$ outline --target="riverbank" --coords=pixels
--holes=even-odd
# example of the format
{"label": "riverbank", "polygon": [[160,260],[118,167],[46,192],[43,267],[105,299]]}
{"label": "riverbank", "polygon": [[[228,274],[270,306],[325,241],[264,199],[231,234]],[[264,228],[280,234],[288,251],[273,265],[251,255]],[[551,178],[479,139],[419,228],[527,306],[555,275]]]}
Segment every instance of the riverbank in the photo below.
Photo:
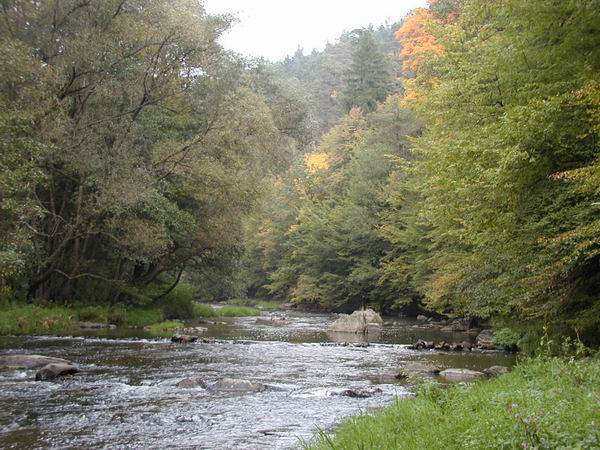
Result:
{"label": "riverbank", "polygon": [[391,407],[372,415],[353,418],[339,427],[333,435],[320,433],[307,448],[314,449],[466,449],[499,448],[552,449],[556,448],[587,449],[600,447],[600,360],[596,357],[576,361],[558,358],[546,359],[530,359],[518,364],[512,372],[498,378],[469,385],[455,385],[445,389],[428,381],[421,385],[415,398],[399,400]]}
{"label": "riverbank", "polygon": [[162,330],[156,335],[162,335],[165,328],[178,328],[172,324],[183,324],[182,320],[196,320],[204,318],[257,316],[261,314],[258,309],[246,307],[226,306],[217,309],[205,304],[194,304],[193,312],[187,316],[178,318],[178,321],[172,321],[168,311],[161,307],[142,307],[106,306],[51,306],[15,304],[1,309],[0,320],[0,335],[53,335],[60,336],[71,335],[80,331],[82,323],[91,323],[101,325],[130,328],[145,328],[151,335],[153,330]]}

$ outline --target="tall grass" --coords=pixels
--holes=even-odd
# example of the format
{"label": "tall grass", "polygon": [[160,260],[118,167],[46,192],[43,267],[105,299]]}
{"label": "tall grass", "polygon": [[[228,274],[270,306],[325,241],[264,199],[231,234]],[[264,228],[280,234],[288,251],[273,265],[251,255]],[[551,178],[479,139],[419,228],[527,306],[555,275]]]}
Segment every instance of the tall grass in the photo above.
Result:
{"label": "tall grass", "polygon": [[452,449],[581,449],[600,448],[600,360],[591,358],[577,361],[555,358],[551,359],[533,359],[518,365],[513,372],[493,380],[478,382],[472,385],[457,385],[444,389],[430,383],[423,385],[414,399],[399,400],[395,405],[371,416],[362,416],[351,420],[340,426],[333,435],[319,433],[307,448],[318,449],[401,449],[419,450]]}
{"label": "tall grass", "polygon": [[222,317],[236,317],[259,316],[261,315],[261,311],[255,308],[244,306],[225,306],[221,308],[214,308],[210,305],[198,303],[194,305],[194,312],[197,317],[209,318]]}
{"label": "tall grass", "polygon": [[35,305],[23,305],[19,306],[13,306],[3,309],[0,313],[0,335],[4,335],[57,334],[62,335],[71,333],[78,328],[74,320],[76,316],[73,310],[65,307],[43,307]]}

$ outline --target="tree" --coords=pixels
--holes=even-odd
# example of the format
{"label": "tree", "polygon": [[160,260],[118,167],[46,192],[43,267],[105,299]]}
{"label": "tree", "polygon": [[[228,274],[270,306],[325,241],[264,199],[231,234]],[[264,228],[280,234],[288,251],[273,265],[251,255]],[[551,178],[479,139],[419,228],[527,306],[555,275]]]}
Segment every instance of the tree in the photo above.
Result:
{"label": "tree", "polygon": [[352,54],[352,64],[346,76],[346,85],[344,91],[344,103],[347,111],[355,107],[361,108],[365,113],[375,110],[378,102],[383,101],[388,95],[394,91],[394,82],[390,63],[385,54],[381,51],[371,28],[356,31],[358,35]]}

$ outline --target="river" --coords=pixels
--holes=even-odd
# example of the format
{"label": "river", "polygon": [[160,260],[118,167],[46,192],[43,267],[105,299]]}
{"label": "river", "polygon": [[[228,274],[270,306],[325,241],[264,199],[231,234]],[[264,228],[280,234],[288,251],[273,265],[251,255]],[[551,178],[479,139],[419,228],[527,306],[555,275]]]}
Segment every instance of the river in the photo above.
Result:
{"label": "river", "polygon": [[[493,365],[513,365],[515,356],[496,352],[458,353],[408,350],[405,346],[419,338],[462,342],[466,336],[414,328],[415,320],[387,318],[381,333],[369,336],[369,345],[340,345],[350,337],[327,335],[326,328],[334,319],[333,315],[291,312],[288,326],[256,325],[256,318],[224,319],[226,323],[209,324],[206,336],[216,341],[183,345],[159,339],[149,339],[129,330],[75,337],[0,337],[0,354],[28,353],[65,358],[80,365],[82,373],[53,382],[35,382],[34,371],[0,371],[0,449],[25,449],[103,448],[110,449],[279,449],[299,447],[319,430],[328,430],[350,416],[366,413],[410,396],[410,388],[393,378],[405,361],[430,361],[442,367],[460,367],[480,370]],[[242,395],[204,390],[179,388],[175,385],[184,378],[200,375],[209,382],[225,377],[248,380],[267,384],[267,391]],[[348,388],[381,389],[371,397],[358,398],[336,395]]]}

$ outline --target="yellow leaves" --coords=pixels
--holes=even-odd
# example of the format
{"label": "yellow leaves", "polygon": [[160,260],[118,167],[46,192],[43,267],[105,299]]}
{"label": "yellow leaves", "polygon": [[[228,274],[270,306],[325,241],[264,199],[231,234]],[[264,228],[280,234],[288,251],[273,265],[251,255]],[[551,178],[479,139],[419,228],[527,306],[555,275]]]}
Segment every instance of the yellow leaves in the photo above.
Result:
{"label": "yellow leaves", "polygon": [[318,172],[323,171],[328,169],[330,165],[329,156],[324,153],[313,153],[307,154],[304,158],[306,169],[309,174],[314,174]]}

